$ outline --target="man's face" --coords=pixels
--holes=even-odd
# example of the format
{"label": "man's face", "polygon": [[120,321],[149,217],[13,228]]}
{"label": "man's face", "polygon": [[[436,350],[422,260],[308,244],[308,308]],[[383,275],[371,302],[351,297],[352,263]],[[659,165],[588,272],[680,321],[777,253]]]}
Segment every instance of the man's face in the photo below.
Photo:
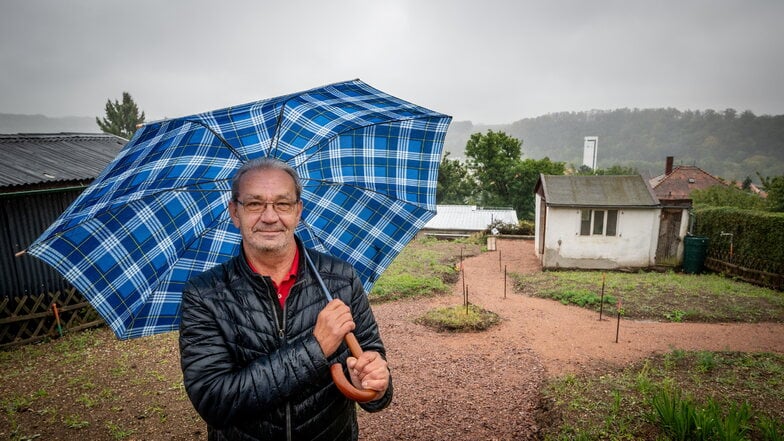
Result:
{"label": "man's face", "polygon": [[[284,171],[275,169],[258,169],[247,172],[242,176],[239,187],[238,202],[231,201],[229,205],[230,214],[234,224],[240,231],[247,251],[259,253],[278,252],[284,252],[295,246],[294,231],[299,222],[302,211],[302,201],[297,202],[295,184],[291,176]],[[259,207],[258,203],[262,203],[285,202],[294,204],[290,212],[282,213],[275,209],[272,204],[261,205],[261,212],[251,212],[247,205]]]}

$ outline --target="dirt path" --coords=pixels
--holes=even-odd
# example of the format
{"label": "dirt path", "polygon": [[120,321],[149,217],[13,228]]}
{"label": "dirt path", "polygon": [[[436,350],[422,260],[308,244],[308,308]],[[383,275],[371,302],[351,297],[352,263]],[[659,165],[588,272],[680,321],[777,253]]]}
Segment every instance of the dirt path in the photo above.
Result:
{"label": "dirt path", "polygon": [[701,324],[645,322],[620,320],[619,342],[615,344],[616,318],[599,321],[598,314],[581,308],[565,306],[557,302],[512,294],[511,280],[504,299],[503,265],[510,272],[526,273],[540,270],[531,241],[498,240],[496,252],[488,252],[466,260],[464,268],[469,301],[502,316],[503,322],[489,331],[477,334],[439,334],[412,322],[430,308],[462,304],[462,282],[456,283],[452,295],[433,299],[396,302],[374,306],[388,352],[394,379],[396,397],[389,409],[377,414],[360,413],[361,440],[523,440],[536,438],[537,427],[534,418],[540,389],[546,378],[613,365],[623,365],[675,348],[694,350],[723,350],[784,352],[784,324]]}

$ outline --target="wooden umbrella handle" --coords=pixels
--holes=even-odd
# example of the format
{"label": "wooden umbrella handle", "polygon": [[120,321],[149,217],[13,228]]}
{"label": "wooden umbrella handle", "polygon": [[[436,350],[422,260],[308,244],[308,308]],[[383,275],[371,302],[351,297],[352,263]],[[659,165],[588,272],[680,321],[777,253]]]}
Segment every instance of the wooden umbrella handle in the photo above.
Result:
{"label": "wooden umbrella handle", "polygon": [[[355,388],[348,378],[347,379],[343,371],[343,366],[339,363],[335,363],[330,368],[331,375],[334,383],[343,395],[352,400],[362,403],[371,401],[378,395],[378,391],[368,389],[362,390]],[[353,333],[349,333],[343,338],[348,347],[353,357],[358,358],[363,352],[357,339]]]}

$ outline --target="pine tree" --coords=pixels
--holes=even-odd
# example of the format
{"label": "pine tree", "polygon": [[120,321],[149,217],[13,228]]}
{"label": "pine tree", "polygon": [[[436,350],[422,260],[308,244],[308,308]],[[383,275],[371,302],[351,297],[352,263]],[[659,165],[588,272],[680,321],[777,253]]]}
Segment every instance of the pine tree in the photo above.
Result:
{"label": "pine tree", "polygon": [[119,103],[116,99],[113,103],[108,99],[105,107],[106,115],[102,120],[96,117],[96,121],[99,127],[103,132],[113,134],[130,140],[136,130],[137,125],[144,122],[145,116],[143,111],[139,115],[139,109],[128,92],[123,92],[122,103]]}

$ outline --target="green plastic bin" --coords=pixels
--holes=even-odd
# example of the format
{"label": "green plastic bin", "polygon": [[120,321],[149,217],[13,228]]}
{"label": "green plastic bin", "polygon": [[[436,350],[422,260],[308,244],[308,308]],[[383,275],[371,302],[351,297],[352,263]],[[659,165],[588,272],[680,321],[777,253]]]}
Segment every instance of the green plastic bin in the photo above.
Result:
{"label": "green plastic bin", "polygon": [[693,274],[700,274],[703,270],[708,244],[708,237],[690,236],[686,236],[684,239],[684,250],[683,269],[686,273]]}

